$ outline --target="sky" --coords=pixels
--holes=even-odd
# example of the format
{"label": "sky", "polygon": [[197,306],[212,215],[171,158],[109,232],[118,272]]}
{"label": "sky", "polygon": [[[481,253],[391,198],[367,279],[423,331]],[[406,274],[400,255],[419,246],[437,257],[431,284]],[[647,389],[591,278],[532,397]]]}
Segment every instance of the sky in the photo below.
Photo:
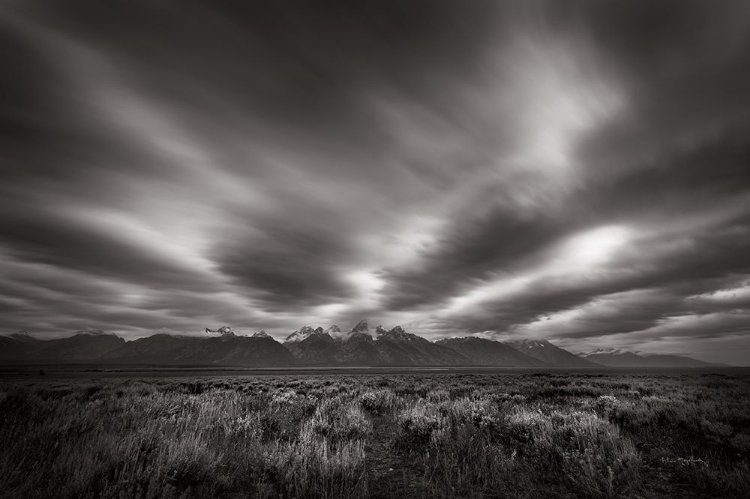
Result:
{"label": "sky", "polygon": [[60,337],[85,328],[100,328],[131,339],[158,332],[193,333],[227,324],[244,334],[263,329],[280,339],[306,324],[349,328],[362,318],[387,327],[398,325],[428,338],[474,335],[501,340],[545,339],[576,352],[611,347],[654,353],[681,353],[712,361],[747,364],[750,352],[750,3],[743,1],[629,1],[503,2],[437,0],[204,2],[151,0],[69,1],[3,0],[0,12],[0,333],[24,330],[40,337]]}

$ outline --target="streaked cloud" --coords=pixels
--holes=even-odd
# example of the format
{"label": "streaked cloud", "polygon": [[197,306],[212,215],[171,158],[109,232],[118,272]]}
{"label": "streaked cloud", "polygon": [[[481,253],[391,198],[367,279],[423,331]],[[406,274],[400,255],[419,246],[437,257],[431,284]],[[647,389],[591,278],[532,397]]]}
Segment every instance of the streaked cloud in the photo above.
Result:
{"label": "streaked cloud", "polygon": [[91,325],[133,338],[161,329],[184,333],[229,322],[239,331],[266,330],[280,337],[304,324],[354,324],[361,318],[404,327],[432,338],[466,333],[498,338],[551,338],[572,349],[615,346],[662,352],[708,352],[712,360],[733,359],[748,347],[750,255],[750,9],[746,2],[651,1],[502,2],[392,1],[321,6],[318,2],[113,2],[105,8],[88,0],[6,2],[0,9],[0,57],[6,76],[0,84],[0,251],[2,332],[24,329],[40,335],[59,335]]}

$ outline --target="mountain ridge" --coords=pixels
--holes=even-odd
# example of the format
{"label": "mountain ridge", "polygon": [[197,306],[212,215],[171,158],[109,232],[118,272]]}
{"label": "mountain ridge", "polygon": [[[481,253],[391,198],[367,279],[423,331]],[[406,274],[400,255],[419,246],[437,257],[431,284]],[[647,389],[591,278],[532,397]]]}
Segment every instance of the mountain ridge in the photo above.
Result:
{"label": "mountain ridge", "polygon": [[534,340],[528,339],[507,343],[509,345],[522,353],[553,366],[574,368],[585,367],[596,367],[601,365],[585,359],[584,359],[545,340]]}
{"label": "mountain ridge", "polygon": [[587,353],[582,352],[577,355],[586,360],[609,367],[642,367],[646,368],[657,367],[699,367],[726,366],[723,364],[719,364],[707,362],[681,355],[669,354],[647,354],[615,348],[607,348],[605,349],[597,349]]}
{"label": "mountain ridge", "polygon": [[287,336],[284,342],[280,342],[262,330],[248,336],[238,336],[229,328],[219,336],[195,336],[160,333],[130,341],[98,329],[81,330],[68,337],[49,340],[39,339],[23,331],[0,337],[0,363],[77,363],[245,366],[250,367],[322,366],[482,366],[544,368],[651,367],[699,367],[720,366],[688,357],[672,355],[642,355],[613,348],[596,350],[576,355],[545,340],[527,340],[504,342],[472,336],[442,339],[434,342],[396,326],[388,330],[379,324],[373,331],[364,319],[344,334],[336,324],[325,329],[306,325]]}
{"label": "mountain ridge", "polygon": [[508,367],[551,367],[545,362],[527,355],[504,343],[479,337],[461,337],[457,338],[448,338],[440,340],[437,343],[453,349],[473,360],[474,365],[486,365]]}

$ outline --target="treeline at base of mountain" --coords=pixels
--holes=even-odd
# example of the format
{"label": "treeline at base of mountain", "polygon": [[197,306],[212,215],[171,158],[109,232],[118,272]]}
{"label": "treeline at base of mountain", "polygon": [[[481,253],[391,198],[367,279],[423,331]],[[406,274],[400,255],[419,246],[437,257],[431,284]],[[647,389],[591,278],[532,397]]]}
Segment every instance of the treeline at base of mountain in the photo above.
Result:
{"label": "treeline at base of mountain", "polygon": [[388,330],[379,325],[372,331],[364,319],[346,333],[334,325],[327,329],[305,326],[289,335],[284,342],[279,342],[263,331],[247,336],[236,335],[231,327],[223,326],[215,331],[207,328],[208,337],[166,334],[161,333],[128,342],[114,334],[95,329],[79,331],[69,337],[49,340],[38,339],[23,331],[6,336],[0,336],[0,364],[45,364],[86,363],[126,365],[261,367],[326,366],[486,366],[543,368],[547,367],[580,368],[611,367],[699,367],[722,366],[680,355],[646,355],[614,349],[607,349],[575,354],[556,346],[545,340],[529,340],[502,342],[473,336],[442,339],[433,343],[419,335],[408,333],[400,325]]}

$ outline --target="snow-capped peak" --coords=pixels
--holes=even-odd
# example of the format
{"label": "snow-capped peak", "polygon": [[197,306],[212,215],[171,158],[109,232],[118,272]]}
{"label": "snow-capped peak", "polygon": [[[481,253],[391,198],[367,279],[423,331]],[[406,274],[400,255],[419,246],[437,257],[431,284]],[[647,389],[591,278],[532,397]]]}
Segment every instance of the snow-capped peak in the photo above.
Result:
{"label": "snow-capped peak", "polygon": [[265,331],[264,329],[253,334],[252,337],[259,338],[266,338],[270,337]]}
{"label": "snow-capped peak", "polygon": [[344,341],[348,339],[351,335],[351,333],[343,333],[337,325],[331,325],[325,332],[334,339]]}
{"label": "snow-capped peak", "polygon": [[384,337],[393,338],[407,339],[411,339],[415,336],[408,333],[400,326],[396,326],[391,329],[378,334],[378,338]]}
{"label": "snow-capped peak", "polygon": [[285,341],[288,342],[298,342],[302,341],[310,336],[314,332],[313,328],[309,325],[306,325],[299,329],[295,331],[288,336]]}
{"label": "snow-capped peak", "polygon": [[205,328],[205,332],[210,334],[215,333],[221,334],[223,336],[234,336],[234,332],[232,327],[227,325],[223,325],[216,330],[213,330],[209,328]]}
{"label": "snow-capped peak", "polygon": [[298,342],[302,341],[315,334],[325,334],[321,326],[314,329],[311,325],[306,325],[289,335],[284,342]]}

